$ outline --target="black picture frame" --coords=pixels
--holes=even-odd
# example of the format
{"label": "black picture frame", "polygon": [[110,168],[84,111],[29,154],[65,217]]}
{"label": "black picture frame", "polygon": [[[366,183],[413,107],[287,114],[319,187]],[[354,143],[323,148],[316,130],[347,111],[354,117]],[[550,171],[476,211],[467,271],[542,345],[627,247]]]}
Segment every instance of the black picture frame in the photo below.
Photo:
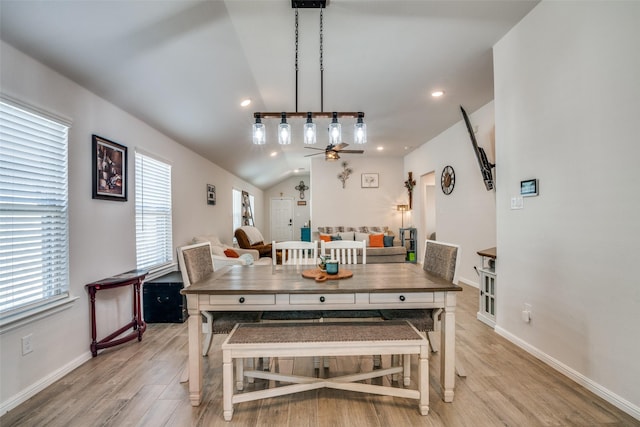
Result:
{"label": "black picture frame", "polygon": [[207,184],[207,204],[210,205],[216,205],[216,189],[215,185]]}
{"label": "black picture frame", "polygon": [[128,151],[127,147],[94,134],[92,138],[92,198],[97,199],[127,202],[128,194],[127,188],[128,186]]}

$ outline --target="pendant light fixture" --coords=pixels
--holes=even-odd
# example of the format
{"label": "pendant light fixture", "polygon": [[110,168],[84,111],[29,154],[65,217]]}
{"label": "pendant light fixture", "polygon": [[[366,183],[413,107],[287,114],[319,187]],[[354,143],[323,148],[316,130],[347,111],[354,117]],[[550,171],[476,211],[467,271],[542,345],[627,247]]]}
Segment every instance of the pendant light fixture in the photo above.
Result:
{"label": "pendant light fixture", "polygon": [[329,141],[331,145],[339,145],[342,141],[341,125],[338,121],[337,114],[335,111],[333,114],[332,120],[329,126]]}
{"label": "pendant light fixture", "polygon": [[279,144],[283,145],[287,145],[291,144],[291,128],[287,121],[285,112],[281,112],[281,122],[279,125],[278,130],[279,140]]}
{"label": "pendant light fixture", "polygon": [[[292,141],[291,125],[286,121],[295,118],[307,118],[303,128],[303,142],[308,145],[317,143],[316,125],[312,120],[319,118],[330,118],[329,131],[329,144],[336,145],[342,143],[341,125],[337,119],[348,118],[358,119],[354,126],[354,144],[363,144],[367,142],[366,131],[366,125],[363,120],[364,112],[339,112],[325,113],[323,106],[323,74],[324,70],[323,63],[323,10],[326,6],[326,0],[292,0],[292,6],[295,10],[295,112],[254,112],[255,123],[253,125],[253,144],[262,145],[266,143],[266,128],[261,119],[281,119],[278,129],[278,142],[282,145],[289,145]],[[320,9],[320,112],[298,112],[298,28],[299,24],[298,13],[298,8],[315,8]]]}
{"label": "pendant light fixture", "polygon": [[260,112],[255,117],[255,122],[253,125],[253,143],[256,145],[263,145],[266,143],[265,126],[261,121]]}
{"label": "pendant light fixture", "polygon": [[367,142],[366,125],[363,121],[364,113],[359,113],[357,121],[354,127],[354,144],[364,144]]}
{"label": "pendant light fixture", "polygon": [[312,120],[312,113],[308,111],[307,116],[307,120],[304,126],[304,144],[316,144],[316,126]]}

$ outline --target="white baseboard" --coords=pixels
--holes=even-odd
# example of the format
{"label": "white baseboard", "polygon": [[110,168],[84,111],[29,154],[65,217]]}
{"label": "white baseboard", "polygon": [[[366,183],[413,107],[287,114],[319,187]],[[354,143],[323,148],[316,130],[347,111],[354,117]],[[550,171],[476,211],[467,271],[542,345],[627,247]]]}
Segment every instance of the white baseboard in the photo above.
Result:
{"label": "white baseboard", "polygon": [[479,288],[479,283],[475,282],[465,278],[459,277],[457,282],[461,282],[467,285],[471,286],[475,288]]}
{"label": "white baseboard", "polygon": [[630,402],[597,383],[554,358],[527,343],[499,326],[495,326],[495,332],[534,356],[562,374],[566,376],[587,389],[636,419],[640,420],[640,407]]}
{"label": "white baseboard", "polygon": [[0,416],[11,410],[63,377],[92,358],[92,352],[88,351],[67,364],[43,378],[0,404]]}

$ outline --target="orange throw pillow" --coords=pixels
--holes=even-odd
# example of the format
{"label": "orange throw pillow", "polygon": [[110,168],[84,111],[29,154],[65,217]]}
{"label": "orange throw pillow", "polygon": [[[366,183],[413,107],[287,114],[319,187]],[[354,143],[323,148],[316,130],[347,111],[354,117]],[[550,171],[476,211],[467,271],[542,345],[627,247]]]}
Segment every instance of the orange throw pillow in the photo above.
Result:
{"label": "orange throw pillow", "polygon": [[320,234],[319,238],[320,236],[321,241],[330,242],[331,240],[331,235],[327,234]]}
{"label": "orange throw pillow", "polygon": [[370,247],[384,247],[384,241],[383,239],[384,235],[382,234],[372,234],[369,239],[370,241]]}
{"label": "orange throw pillow", "polygon": [[231,249],[226,249],[224,252],[227,257],[232,258],[239,258],[239,254],[235,251]]}

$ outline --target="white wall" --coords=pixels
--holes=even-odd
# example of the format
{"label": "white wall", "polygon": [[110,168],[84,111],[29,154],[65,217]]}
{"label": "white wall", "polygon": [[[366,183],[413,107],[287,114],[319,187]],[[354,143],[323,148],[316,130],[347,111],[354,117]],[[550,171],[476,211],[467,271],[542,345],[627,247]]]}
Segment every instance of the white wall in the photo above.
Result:
{"label": "white wall", "polygon": [[[304,199],[300,199],[300,192],[295,189],[303,180],[307,187],[310,187],[310,178],[308,174],[291,177],[275,185],[264,192],[264,230],[260,230],[268,243],[272,240],[270,226],[271,217],[270,212],[270,202],[272,198],[290,197],[294,200],[293,235],[293,240],[301,240],[301,234],[300,228],[310,220],[311,198],[311,194],[309,190],[304,191]],[[306,206],[300,206],[297,205],[297,201],[306,201]]]}
{"label": "white wall", "polygon": [[[172,163],[174,246],[184,245],[198,234],[213,233],[230,242],[232,233],[231,190],[233,186],[246,189],[256,196],[256,204],[263,204],[262,191],[250,185],[166,137],[140,121],[0,41],[1,90],[6,95],[72,120],[69,135],[70,294],[80,297],[70,309],[0,335],[0,378],[0,414],[62,374],[89,358],[90,333],[88,300],[84,284],[135,268],[135,221],[134,152],[138,147]],[[94,133],[127,146],[129,150],[129,201],[125,203],[91,199],[91,137]],[[130,320],[128,290],[99,292],[99,339]],[[217,185],[217,206],[206,205],[206,183]],[[33,353],[21,356],[21,337],[33,333]],[[259,215],[256,223],[262,227],[262,219]]]}
{"label": "white wall", "polygon": [[[465,123],[460,115],[460,121],[453,126],[407,155],[404,160],[405,178],[410,170],[418,184],[414,193],[413,210],[411,214],[416,218],[435,218],[437,240],[461,245],[462,257],[459,273],[459,281],[478,287],[478,279],[473,266],[481,263],[476,251],[495,246],[496,238],[495,192],[486,190]],[[474,112],[468,111],[472,125],[477,129],[476,137],[478,144],[486,150],[490,161],[494,159],[492,155],[493,151],[494,118],[493,101]],[[424,193],[419,179],[430,172],[435,172],[435,215],[430,211],[433,207],[425,208]],[[450,164],[455,170],[455,186],[451,195],[446,195],[441,191],[440,184],[442,169]],[[424,252],[424,241],[428,236],[424,229],[418,229],[419,253],[418,259],[422,259]],[[499,177],[494,176],[499,187]]]}
{"label": "white wall", "polygon": [[[640,288],[637,271],[640,254],[640,166],[640,144],[638,122],[640,115],[640,2],[559,2],[543,1],[494,47],[496,143],[499,182],[497,194],[498,301],[496,330],[631,414],[640,419]],[[510,210],[510,198],[518,193],[520,179],[539,178],[540,196],[525,199],[523,210]],[[524,324],[520,315],[524,303],[532,304],[532,322]]]}
{"label": "white wall", "polygon": [[[312,231],[317,231],[317,226],[389,226],[397,236],[401,221],[400,213],[396,209],[397,204],[408,203],[406,193],[403,186],[402,158],[373,158],[365,159],[356,155],[345,154],[339,161],[326,161],[321,156],[313,157],[311,164],[311,181],[310,188],[312,204],[311,211]],[[361,188],[361,173],[379,173],[379,188]],[[342,162],[346,161],[353,171],[343,188],[338,176],[343,171]],[[405,227],[408,223],[407,219],[409,216],[405,215]]]}

